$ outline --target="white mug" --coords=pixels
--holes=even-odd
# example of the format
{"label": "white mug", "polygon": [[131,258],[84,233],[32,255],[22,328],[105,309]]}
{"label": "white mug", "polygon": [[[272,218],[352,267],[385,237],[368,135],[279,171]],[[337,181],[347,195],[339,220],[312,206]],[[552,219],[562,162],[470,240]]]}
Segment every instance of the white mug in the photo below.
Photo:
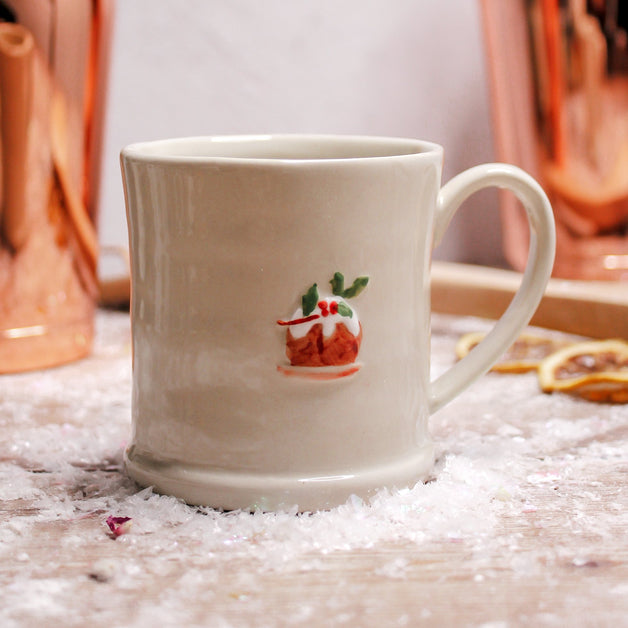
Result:
{"label": "white mug", "polygon": [[[121,152],[132,261],[133,435],[125,456],[126,470],[138,483],[193,503],[224,509],[325,509],[343,502],[352,494],[367,498],[380,487],[408,487],[426,477],[433,463],[433,445],[427,429],[428,417],[490,368],[528,322],[540,300],[552,268],[555,238],[551,207],[539,184],[521,170],[501,163],[470,168],[441,187],[442,147],[419,140],[370,137],[289,135],[201,137],[132,144]],[[470,194],[489,185],[511,189],[526,207],[532,236],[528,266],[520,288],[508,310],[478,347],[432,383],[430,379],[430,262],[433,249],[459,205]]]}

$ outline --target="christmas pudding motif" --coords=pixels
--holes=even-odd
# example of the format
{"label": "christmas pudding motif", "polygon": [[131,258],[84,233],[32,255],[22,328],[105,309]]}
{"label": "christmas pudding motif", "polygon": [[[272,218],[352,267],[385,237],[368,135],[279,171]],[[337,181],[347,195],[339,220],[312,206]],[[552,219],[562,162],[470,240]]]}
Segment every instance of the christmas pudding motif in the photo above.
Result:
{"label": "christmas pudding motif", "polygon": [[337,271],[330,282],[332,295],[320,295],[317,284],[313,284],[302,297],[300,306],[289,320],[279,320],[276,324],[286,327],[286,354],[291,367],[281,366],[277,369],[287,375],[299,375],[316,379],[333,379],[353,374],[361,367],[356,362],[362,339],[362,327],[356,312],[346,301],[359,295],[369,282],[368,277],[359,277],[346,289],[344,276]]}

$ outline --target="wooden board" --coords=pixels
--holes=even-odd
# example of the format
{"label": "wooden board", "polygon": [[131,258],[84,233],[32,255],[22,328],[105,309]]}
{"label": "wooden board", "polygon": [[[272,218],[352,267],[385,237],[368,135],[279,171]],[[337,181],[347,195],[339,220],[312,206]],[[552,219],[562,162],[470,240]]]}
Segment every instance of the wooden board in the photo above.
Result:
{"label": "wooden board", "polygon": [[[596,338],[628,338],[628,283],[618,282],[604,282],[551,279],[543,299],[531,321],[533,325]],[[432,267],[431,299],[433,311],[447,314],[475,316],[496,319],[505,311],[521,281],[521,273],[481,266],[435,261]],[[100,282],[101,305],[108,307],[128,308],[130,297],[130,281],[128,277],[119,276]]]}
{"label": "wooden board", "polygon": [[[530,324],[595,338],[628,338],[628,282],[603,282],[551,279],[544,296]],[[447,314],[468,315],[496,319],[505,311],[520,283],[522,275],[516,272],[486,267],[434,261],[432,269],[432,281],[431,290],[433,311]]]}

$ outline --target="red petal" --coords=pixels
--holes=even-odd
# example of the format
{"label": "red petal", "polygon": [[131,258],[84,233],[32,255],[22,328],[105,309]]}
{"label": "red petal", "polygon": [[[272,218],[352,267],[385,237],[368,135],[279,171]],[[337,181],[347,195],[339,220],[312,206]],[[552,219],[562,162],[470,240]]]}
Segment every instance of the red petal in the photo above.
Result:
{"label": "red petal", "polygon": [[126,533],[129,531],[133,520],[129,517],[121,517],[109,516],[106,520],[107,525],[111,531],[116,537]]}

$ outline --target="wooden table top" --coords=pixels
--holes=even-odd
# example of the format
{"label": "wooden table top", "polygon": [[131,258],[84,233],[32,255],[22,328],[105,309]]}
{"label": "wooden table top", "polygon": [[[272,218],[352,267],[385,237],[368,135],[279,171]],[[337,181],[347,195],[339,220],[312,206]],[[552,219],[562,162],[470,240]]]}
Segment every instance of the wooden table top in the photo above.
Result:
{"label": "wooden table top", "polygon": [[[409,490],[382,492],[368,505],[356,500],[332,511],[299,516],[289,513],[222,513],[193,507],[139,488],[122,474],[122,452],[130,431],[131,377],[129,315],[102,311],[97,314],[97,344],[91,358],[53,370],[0,377],[0,626],[9,626],[153,626],[617,626],[628,625],[628,502],[626,484],[628,465],[628,406],[597,405],[562,395],[542,395],[534,375],[487,375],[431,419],[431,430],[439,450],[432,479]],[[453,362],[453,346],[460,333],[486,327],[486,321],[435,314],[433,322],[433,372],[440,372]],[[130,517],[132,525],[127,533],[114,538],[105,522],[109,516]]]}

